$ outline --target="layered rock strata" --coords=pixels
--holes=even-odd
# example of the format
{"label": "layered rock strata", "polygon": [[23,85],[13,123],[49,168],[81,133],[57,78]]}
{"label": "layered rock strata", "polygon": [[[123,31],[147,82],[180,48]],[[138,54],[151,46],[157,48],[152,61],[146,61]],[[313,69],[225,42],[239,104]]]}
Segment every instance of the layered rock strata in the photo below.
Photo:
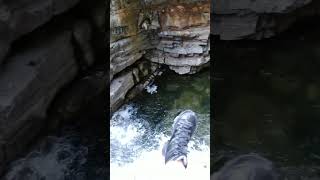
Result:
{"label": "layered rock strata", "polygon": [[191,74],[197,72],[198,69],[210,61],[209,55],[210,45],[209,41],[210,27],[210,7],[209,3],[194,3],[192,4],[183,4],[169,5],[161,9],[159,13],[161,30],[158,34],[160,38],[159,44],[152,50],[147,53],[146,58],[150,59],[152,62],[169,65],[169,68],[180,74]]}
{"label": "layered rock strata", "polygon": [[113,79],[110,85],[110,111],[113,112],[119,108],[126,99],[127,101],[128,97],[128,96],[132,96],[133,93],[137,94],[140,90],[141,92],[145,86],[148,85],[148,77],[153,74],[156,70],[156,68],[152,68],[150,62],[146,61],[139,61],[133,66],[132,66],[125,71],[120,73],[117,77]]}
{"label": "layered rock strata", "polygon": [[[124,101],[127,94],[137,94],[135,93],[130,93],[130,89],[136,92],[137,89],[142,89],[144,87],[134,88],[138,82],[133,80],[132,65],[144,58],[155,64],[162,65],[167,65],[171,69],[180,74],[191,74],[196,72],[203,67],[209,64],[209,52],[210,48],[209,41],[210,28],[209,24],[210,18],[210,6],[209,1],[186,1],[181,2],[173,1],[140,1],[138,0],[129,2],[120,0],[113,0],[110,4],[110,64],[110,83],[111,113]],[[151,73],[153,72],[149,66],[147,70]],[[145,77],[149,76],[152,74],[146,74]]]}
{"label": "layered rock strata", "polygon": [[219,35],[222,40],[254,39],[258,40],[265,38],[269,38],[286,30],[297,20],[303,17],[310,16],[319,15],[320,6],[319,1],[311,0],[281,0],[277,1],[259,0],[252,1],[250,0],[213,0],[212,11],[212,17],[213,15],[211,26],[213,35]]}

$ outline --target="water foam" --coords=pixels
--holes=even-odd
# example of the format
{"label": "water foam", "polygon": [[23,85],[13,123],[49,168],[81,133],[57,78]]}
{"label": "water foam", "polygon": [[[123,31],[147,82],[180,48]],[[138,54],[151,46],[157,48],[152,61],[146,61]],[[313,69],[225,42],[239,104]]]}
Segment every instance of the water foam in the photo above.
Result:
{"label": "water foam", "polygon": [[[137,118],[136,114],[138,109],[131,105],[127,105],[122,107],[119,111],[115,113],[111,120],[111,153],[110,176],[111,180],[144,180],[169,179],[173,179],[177,180],[182,178],[186,180],[198,178],[203,179],[209,179],[210,149],[205,143],[193,140],[189,142],[188,168],[185,170],[180,167],[176,168],[172,168],[164,164],[164,159],[162,155],[162,148],[164,144],[170,137],[160,132],[152,136],[148,136],[146,141],[152,141],[153,143],[152,148],[148,148],[144,145],[152,146],[146,142],[141,141],[141,139],[145,134],[149,127],[143,126],[145,120]],[[140,129],[144,129],[141,132]]]}
{"label": "water foam", "polygon": [[72,142],[74,137],[48,137],[45,141],[41,143],[40,148],[29,153],[26,157],[16,161],[12,163],[11,168],[5,177],[5,180],[21,180],[19,179],[28,180],[56,180],[75,179],[80,180],[85,178],[83,172],[81,172],[81,168],[86,162],[86,158],[88,151],[87,147],[80,145],[74,145]]}
{"label": "water foam", "polygon": [[145,89],[146,89],[148,93],[152,94],[157,93],[157,89],[158,87],[154,84],[150,84],[145,87]]}

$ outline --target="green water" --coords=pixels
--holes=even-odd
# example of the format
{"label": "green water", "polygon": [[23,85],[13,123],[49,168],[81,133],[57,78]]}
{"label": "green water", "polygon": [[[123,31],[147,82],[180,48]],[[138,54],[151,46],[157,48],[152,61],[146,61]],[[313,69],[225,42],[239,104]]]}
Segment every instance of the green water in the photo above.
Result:
{"label": "green water", "polygon": [[208,146],[210,143],[210,70],[206,70],[194,75],[178,75],[171,71],[167,71],[155,80],[155,84],[157,87],[157,93],[151,95],[144,90],[143,94],[132,101],[138,108],[137,115],[145,119],[150,119],[156,131],[162,132],[166,135],[171,135],[171,127],[174,119],[182,110],[190,109],[196,113],[198,117],[198,124],[194,139],[200,141],[204,141]]}

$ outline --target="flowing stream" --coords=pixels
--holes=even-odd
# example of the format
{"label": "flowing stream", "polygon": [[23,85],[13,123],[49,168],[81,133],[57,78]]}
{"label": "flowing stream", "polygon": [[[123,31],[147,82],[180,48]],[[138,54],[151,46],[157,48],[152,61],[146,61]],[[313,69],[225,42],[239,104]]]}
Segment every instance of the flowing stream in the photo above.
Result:
{"label": "flowing stream", "polygon": [[198,115],[198,126],[195,134],[189,144],[188,167],[185,171],[188,179],[200,178],[201,179],[209,179],[210,151],[210,100],[209,96],[210,92],[209,71],[205,71],[195,75],[186,75],[180,76],[169,71],[156,79],[152,87],[156,87],[157,91],[146,91],[131,102],[122,106],[118,111],[114,113],[111,119],[110,140],[110,164],[110,172],[111,180],[131,180],[176,178],[178,170],[172,169],[168,170],[164,164],[164,159],[161,153],[162,147],[166,140],[170,139],[173,120],[181,110],[192,109]]}

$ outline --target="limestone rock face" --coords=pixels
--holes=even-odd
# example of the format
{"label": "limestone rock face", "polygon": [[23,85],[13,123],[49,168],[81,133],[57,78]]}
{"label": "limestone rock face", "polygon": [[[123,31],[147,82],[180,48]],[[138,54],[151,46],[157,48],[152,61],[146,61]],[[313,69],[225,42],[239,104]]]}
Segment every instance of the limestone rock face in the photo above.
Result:
{"label": "limestone rock face", "polygon": [[110,85],[110,104],[111,112],[113,112],[124,102],[129,91],[136,85],[140,82],[142,81],[142,79],[151,73],[150,65],[147,64],[150,64],[142,61],[136,66],[131,67],[131,69],[126,72],[120,73],[120,75],[113,79]]}
{"label": "limestone rock face", "polygon": [[[210,47],[209,43],[210,25],[210,2],[207,0],[187,0],[179,1],[175,0],[171,1],[165,0],[146,1],[136,0],[132,1],[118,0],[112,0],[110,4],[110,67],[111,111],[115,110],[124,100],[125,96],[127,96],[130,89],[140,89],[144,87],[133,87],[137,85],[138,81],[133,81],[133,74],[132,66],[140,61],[142,57],[158,65],[163,64],[169,66],[169,68],[180,74],[190,74],[195,73],[209,64],[209,53]],[[141,73],[146,70],[140,69]],[[130,98],[134,93],[130,93]]]}
{"label": "limestone rock face", "polygon": [[[196,67],[205,64],[209,61],[209,42],[208,40],[210,32],[210,5],[209,1],[185,1],[181,2],[155,1],[133,1],[129,3],[125,1],[115,0],[111,2],[110,26],[111,28],[110,52],[111,50],[110,62],[111,80],[115,74],[123,70],[131,65],[147,53],[146,58],[156,63],[169,65],[171,69],[175,69],[179,74],[194,73],[191,69],[197,69],[191,67]],[[177,69],[185,69],[182,71]]]}
{"label": "limestone rock face", "polygon": [[180,74],[191,74],[197,72],[198,68],[208,63],[210,59],[209,54],[210,47],[209,43],[210,25],[210,6],[209,2],[198,3],[191,3],[169,4],[160,10],[160,22],[161,30],[158,34],[160,41],[156,48],[148,52],[147,53],[146,57],[153,62],[163,64],[169,65],[169,68]]}
{"label": "limestone rock face", "polygon": [[125,74],[118,77],[113,80],[110,86],[110,107],[118,107],[121,101],[124,101],[125,99],[126,94],[135,84],[134,85],[133,75],[132,71],[126,73]]}
{"label": "limestone rock face", "polygon": [[74,78],[77,73],[77,66],[71,42],[71,32],[65,31],[57,34],[51,35],[49,39],[40,39],[33,42],[30,46],[23,48],[23,51],[11,57],[0,72],[0,139],[3,144],[6,155],[6,161],[12,160],[39,132],[44,123],[42,120],[46,115],[46,111],[50,103],[59,89]]}
{"label": "limestone rock face", "polygon": [[111,8],[110,17],[110,81],[116,73],[118,73],[134,63],[139,59],[140,59],[145,52],[145,50],[150,49],[152,45],[151,39],[148,32],[143,29],[143,22],[146,18],[149,22],[151,17],[145,17],[149,14],[147,12],[141,13],[142,8],[143,6],[142,1],[137,0],[128,2],[120,0],[112,0],[110,4],[110,10]]}
{"label": "limestone rock face", "polygon": [[197,68],[202,66],[209,62],[210,58],[209,53],[210,48],[209,37],[210,30],[209,26],[205,27],[200,27],[190,28],[186,30],[176,31],[163,31],[158,34],[161,38],[160,42],[157,47],[153,50],[148,52],[146,56],[148,59],[155,63],[157,63],[169,65],[169,68],[173,70],[179,74],[195,73]]}
{"label": "limestone rock face", "polygon": [[319,1],[311,0],[281,0],[277,1],[259,0],[251,1],[253,0],[213,0],[213,5],[212,10],[213,16],[211,25],[213,35],[220,35],[220,39],[226,40],[249,39],[259,39],[271,37],[285,30],[299,18],[309,15],[313,15],[320,14],[319,12],[320,6]]}
{"label": "limestone rock face", "polygon": [[17,39],[23,35],[28,33],[47,22],[53,17],[67,10],[77,4],[79,0],[57,0],[53,1],[47,0],[38,1],[28,0],[6,1],[0,0],[0,31],[1,35],[0,42],[0,65],[8,51],[12,42]]}

